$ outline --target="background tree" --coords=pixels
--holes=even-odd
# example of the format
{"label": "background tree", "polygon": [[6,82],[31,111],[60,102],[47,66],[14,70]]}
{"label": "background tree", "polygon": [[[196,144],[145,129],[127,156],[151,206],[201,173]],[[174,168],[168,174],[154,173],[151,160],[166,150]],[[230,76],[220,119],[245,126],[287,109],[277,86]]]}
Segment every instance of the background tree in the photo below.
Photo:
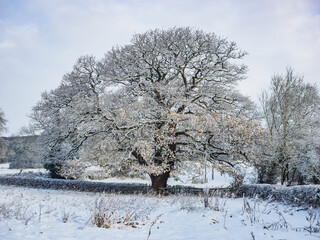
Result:
{"label": "background tree", "polygon": [[5,156],[6,149],[6,145],[4,141],[1,137],[1,133],[2,135],[5,131],[6,129],[6,125],[7,119],[6,121],[4,113],[0,107],[0,159],[3,159]]}
{"label": "background tree", "polygon": [[280,74],[272,77],[269,91],[262,92],[261,101],[264,118],[272,140],[272,152],[273,157],[271,161],[271,168],[279,170],[281,184],[287,183],[290,184],[295,178],[300,177],[298,181],[302,182],[311,178],[320,179],[319,171],[316,169],[319,164],[319,156],[316,150],[317,144],[319,141],[319,114],[320,100],[318,91],[315,85],[311,85],[303,82],[303,77],[295,74],[293,68],[287,68],[285,75]]}
{"label": "background tree", "polygon": [[9,169],[19,168],[21,169],[26,168],[39,168],[43,166],[42,156],[38,153],[41,148],[39,145],[41,141],[41,137],[37,136],[17,136],[13,137],[7,138],[7,146],[8,150],[6,154],[6,158],[9,163],[10,161]]}
{"label": "background tree", "polygon": [[206,160],[234,168],[237,162],[254,161],[259,153],[254,145],[263,134],[261,127],[254,122],[253,104],[250,100],[238,93],[235,89],[236,84],[245,77],[246,66],[236,63],[247,54],[238,49],[236,44],[213,34],[187,28],[175,28],[167,30],[155,30],[135,35],[129,45],[112,49],[101,61],[96,61],[91,57],[81,57],[71,73],[66,75],[61,85],[49,93],[43,94],[42,99],[34,109],[33,117],[48,138],[49,153],[55,158],[64,159],[78,158],[94,160],[104,167],[130,168],[148,173],[155,191],[165,187],[171,172],[194,161]]}
{"label": "background tree", "polygon": [[7,119],[6,121],[4,113],[1,108],[0,109],[0,134],[2,134],[6,129],[6,125]]}

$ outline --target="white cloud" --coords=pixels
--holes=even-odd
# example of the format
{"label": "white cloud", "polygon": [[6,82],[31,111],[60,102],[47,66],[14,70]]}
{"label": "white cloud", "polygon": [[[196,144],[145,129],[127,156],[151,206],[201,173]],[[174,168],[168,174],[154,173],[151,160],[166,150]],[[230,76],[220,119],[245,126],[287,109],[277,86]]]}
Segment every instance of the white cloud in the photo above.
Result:
{"label": "white cloud", "polygon": [[12,0],[13,7],[2,4],[3,11],[7,15],[0,15],[0,79],[1,83],[0,94],[0,105],[4,110],[9,120],[10,131],[15,132],[23,125],[27,123],[26,115],[40,97],[40,93],[45,90],[50,90],[58,85],[64,73],[70,71],[77,57],[86,54],[92,54],[101,58],[112,46],[128,44],[133,33],[138,33],[155,28],[167,28],[175,26],[190,26],[225,36],[230,40],[237,42],[240,48],[250,53],[243,61],[249,66],[248,78],[241,83],[239,87],[243,93],[251,96],[256,100],[262,89],[267,87],[271,76],[276,73],[285,71],[286,66],[290,65],[295,68],[297,72],[305,75],[305,80],[311,82],[320,84],[320,69],[318,65],[320,61],[320,8],[318,0],[266,0],[262,1],[246,0],[241,1],[233,0],[176,0],[150,1],[124,0],[120,1],[112,0],[107,1],[101,0],[66,0],[48,1],[32,0],[23,2]]}

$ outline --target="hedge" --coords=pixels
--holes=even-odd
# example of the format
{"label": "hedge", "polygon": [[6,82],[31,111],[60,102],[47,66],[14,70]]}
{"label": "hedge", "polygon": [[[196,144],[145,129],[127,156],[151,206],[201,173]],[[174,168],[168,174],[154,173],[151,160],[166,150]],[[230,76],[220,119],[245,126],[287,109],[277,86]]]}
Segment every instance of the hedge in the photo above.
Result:
{"label": "hedge", "polygon": [[[97,182],[74,180],[55,179],[49,178],[33,178],[14,175],[0,176],[0,184],[5,185],[10,185],[43,189],[66,190],[89,192],[97,192],[114,193],[112,192],[127,194],[134,194],[141,193],[145,194],[150,193],[152,189],[151,186],[145,184],[133,183],[132,184],[128,183],[109,183]],[[198,195],[202,195],[204,190],[203,188],[197,188],[181,186],[169,186],[163,190],[169,194],[183,194]],[[209,189],[209,195],[214,195],[225,196],[230,194],[230,188],[213,188]]]}
{"label": "hedge", "polygon": [[283,202],[287,204],[292,204],[300,206],[303,205],[311,205],[315,207],[320,207],[320,185],[311,185],[291,186],[289,187],[276,185],[264,184],[253,184],[249,185],[243,185],[239,187],[236,191],[236,195],[239,197],[245,196],[246,197],[256,197],[267,200]]}

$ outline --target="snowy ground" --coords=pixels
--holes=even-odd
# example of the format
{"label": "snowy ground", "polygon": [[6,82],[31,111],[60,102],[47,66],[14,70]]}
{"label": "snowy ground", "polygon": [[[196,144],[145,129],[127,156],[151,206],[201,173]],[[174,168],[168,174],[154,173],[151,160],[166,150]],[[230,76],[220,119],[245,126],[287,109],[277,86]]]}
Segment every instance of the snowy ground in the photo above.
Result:
{"label": "snowy ground", "polygon": [[17,174],[21,172],[22,173],[30,172],[37,173],[43,173],[43,174],[47,172],[46,170],[42,168],[40,169],[9,169],[9,163],[4,163],[0,164],[0,176],[2,175],[13,174]]}
{"label": "snowy ground", "polygon": [[[300,239],[320,239],[320,232],[309,233],[310,228],[316,231],[320,229],[319,209],[308,210],[258,200],[238,199],[225,199],[217,197],[209,198],[209,208],[204,208],[203,197],[173,196],[162,197],[138,195],[127,195],[101,194],[65,191],[31,189],[5,186],[0,186],[0,239],[7,240],[29,239],[80,240],[121,239],[132,240],[163,239],[206,240],[212,239],[235,240]],[[307,220],[313,213],[314,217],[309,221]]]}
{"label": "snowy ground", "polygon": [[[189,186],[203,188],[225,187],[229,186],[232,179],[226,175],[221,175],[220,173],[216,173],[215,178],[215,179],[208,178],[208,182],[206,183],[192,183],[192,179],[188,176],[180,176],[179,180],[173,178],[169,178],[168,181],[168,185],[172,186],[176,185],[185,186]],[[109,178],[101,180],[98,181],[100,182],[113,183],[136,183],[151,184],[151,180],[150,180],[149,176],[146,176],[146,179],[128,178]]]}

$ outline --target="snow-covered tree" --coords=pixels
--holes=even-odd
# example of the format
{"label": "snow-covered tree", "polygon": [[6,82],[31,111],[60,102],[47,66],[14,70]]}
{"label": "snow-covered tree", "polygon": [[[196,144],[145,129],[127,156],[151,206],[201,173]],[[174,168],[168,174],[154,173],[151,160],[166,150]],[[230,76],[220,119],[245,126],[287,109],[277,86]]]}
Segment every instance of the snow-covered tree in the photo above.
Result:
{"label": "snow-covered tree", "polygon": [[2,134],[6,129],[6,124],[7,120],[5,119],[5,115],[1,108],[0,109],[0,134]]}
{"label": "snow-covered tree", "polygon": [[167,30],[155,30],[133,36],[131,44],[121,47],[117,47],[108,52],[101,61],[96,61],[91,57],[81,57],[71,73],[66,75],[60,86],[49,93],[43,94],[42,99],[34,109],[33,116],[48,138],[51,155],[68,159],[79,158],[94,161],[107,168],[118,166],[146,172],[150,176],[153,188],[157,191],[165,186],[172,171],[181,168],[194,161],[207,161],[217,164],[219,163],[234,169],[239,162],[255,161],[260,152],[259,145],[263,140],[264,131],[254,120],[254,108],[252,102],[235,90],[236,84],[245,77],[247,67],[237,62],[247,54],[237,48],[236,44],[214,34],[188,28],[174,28]]}
{"label": "snow-covered tree", "polygon": [[7,146],[8,150],[6,154],[6,158],[8,162],[10,162],[9,168],[13,169],[18,168],[22,169],[25,168],[38,168],[42,166],[42,161],[41,156],[38,151],[41,149],[39,145],[41,141],[41,137],[37,136],[16,136],[14,137],[7,138]]}
{"label": "snow-covered tree", "polygon": [[102,93],[101,82],[99,74],[99,68],[101,67],[92,56],[85,56],[79,58],[72,71],[64,76],[60,85],[55,89],[49,92],[44,92],[41,99],[33,109],[31,116],[32,124],[29,128],[34,132],[42,131],[44,141],[43,150],[44,157],[47,161],[46,167],[52,170],[52,176],[57,177],[61,177],[57,171],[61,168],[62,163],[67,159],[72,159],[78,156],[78,150],[82,143],[86,140],[87,136],[82,139],[77,133],[81,130],[82,125],[92,120],[92,116],[100,112],[100,102],[99,98]]}
{"label": "snow-covered tree", "polygon": [[7,119],[6,121],[4,113],[1,108],[0,109],[0,158],[3,158],[5,154],[6,148],[4,140],[1,138],[1,134],[3,134],[3,133],[6,129],[6,125]]}
{"label": "snow-covered tree", "polygon": [[285,75],[280,74],[272,77],[269,91],[263,92],[261,100],[264,118],[272,140],[272,146],[273,158],[271,163],[274,169],[279,169],[281,184],[292,182],[296,177],[302,177],[306,180],[313,178],[320,179],[320,175],[318,169],[320,160],[316,148],[319,142],[320,118],[320,97],[316,86],[304,82],[303,77],[295,74],[293,68],[287,68]]}

